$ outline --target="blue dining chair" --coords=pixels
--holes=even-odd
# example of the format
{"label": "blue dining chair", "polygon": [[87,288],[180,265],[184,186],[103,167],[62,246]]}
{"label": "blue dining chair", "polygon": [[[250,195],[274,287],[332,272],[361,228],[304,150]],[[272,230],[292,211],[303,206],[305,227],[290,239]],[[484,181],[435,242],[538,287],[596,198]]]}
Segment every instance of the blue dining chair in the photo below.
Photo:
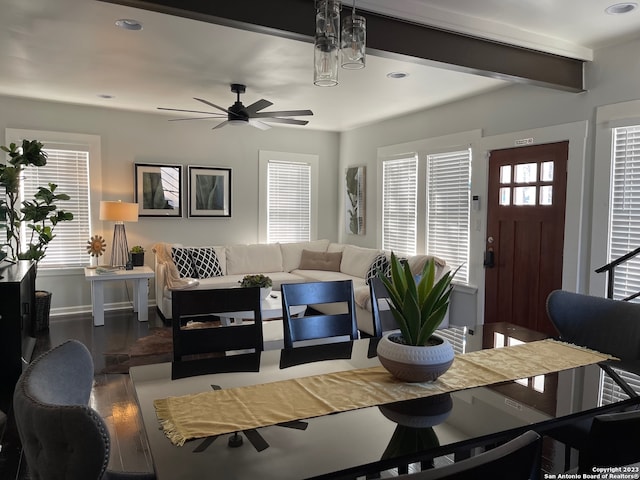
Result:
{"label": "blue dining chair", "polygon": [[31,362],[21,375],[16,385],[13,402],[16,425],[28,468],[29,478],[35,480],[153,480],[156,476],[152,473],[132,473],[111,471],[107,469],[110,451],[110,438],[106,424],[96,411],[88,405],[94,378],[94,366],[90,352],[81,342],[69,340],[50,350]]}

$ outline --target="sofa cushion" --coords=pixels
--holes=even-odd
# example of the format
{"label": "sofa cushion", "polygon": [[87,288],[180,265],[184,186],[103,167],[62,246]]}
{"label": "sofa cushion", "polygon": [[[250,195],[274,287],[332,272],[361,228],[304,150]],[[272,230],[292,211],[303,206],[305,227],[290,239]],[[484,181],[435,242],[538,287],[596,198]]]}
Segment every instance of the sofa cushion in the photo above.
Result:
{"label": "sofa cushion", "polygon": [[302,250],[325,252],[329,244],[329,240],[323,239],[314,241],[287,243],[279,243],[282,254],[282,261],[283,271],[289,272],[295,269],[299,268],[301,258]]}
{"label": "sofa cushion", "polygon": [[366,277],[365,278],[367,286],[370,279],[376,277],[381,274],[386,275],[387,270],[389,261],[384,253],[378,254],[370,265],[367,271]]}
{"label": "sofa cushion", "polygon": [[281,249],[279,244],[252,244],[250,245],[234,245],[226,247],[226,254],[227,274],[249,274],[258,272],[264,274],[283,271]]}
{"label": "sofa cushion", "polygon": [[365,279],[369,268],[374,259],[382,252],[380,250],[360,247],[350,245],[346,245],[343,251],[340,271],[347,274]]}
{"label": "sofa cushion", "polygon": [[181,278],[197,278],[197,274],[194,268],[193,262],[190,250],[190,248],[176,247],[172,247],[171,252],[173,261],[178,269],[179,274]]}
{"label": "sofa cushion", "polygon": [[304,270],[309,270],[340,271],[340,268],[342,256],[342,252],[318,252],[306,250],[303,250],[301,256],[299,269]]}
{"label": "sofa cushion", "polygon": [[219,263],[215,250],[211,247],[204,247],[200,248],[191,248],[190,252],[192,257],[193,265],[197,273],[199,279],[204,279],[223,275],[222,269]]}

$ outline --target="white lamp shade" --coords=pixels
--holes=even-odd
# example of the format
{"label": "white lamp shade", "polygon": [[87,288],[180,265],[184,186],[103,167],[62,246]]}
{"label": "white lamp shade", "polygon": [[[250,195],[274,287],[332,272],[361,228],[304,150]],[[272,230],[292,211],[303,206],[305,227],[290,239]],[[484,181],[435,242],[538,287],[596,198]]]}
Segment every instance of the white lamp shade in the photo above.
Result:
{"label": "white lamp shade", "polygon": [[138,203],[129,203],[118,201],[100,201],[100,212],[99,216],[100,220],[104,220],[120,222],[138,222]]}

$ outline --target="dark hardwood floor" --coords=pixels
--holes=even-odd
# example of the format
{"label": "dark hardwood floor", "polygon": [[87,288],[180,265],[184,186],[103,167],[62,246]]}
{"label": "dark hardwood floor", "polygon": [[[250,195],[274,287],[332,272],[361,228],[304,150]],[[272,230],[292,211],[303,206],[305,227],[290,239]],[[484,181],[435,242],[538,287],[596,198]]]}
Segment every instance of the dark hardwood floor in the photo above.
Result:
{"label": "dark hardwood floor", "polygon": [[[105,326],[94,327],[90,314],[73,315],[62,317],[51,317],[49,330],[38,334],[33,358],[68,339],[75,339],[85,344],[92,353],[95,372],[95,381],[91,401],[92,405],[106,421],[111,435],[111,452],[109,469],[121,471],[153,471],[148,447],[129,374],[110,374],[100,373],[107,366],[108,352],[126,351],[138,338],[146,336],[151,328],[164,326],[154,307],[149,310],[149,322],[139,322],[132,311],[105,312]],[[20,460],[19,442],[11,418],[3,436],[1,431],[0,436],[2,448],[0,452],[0,480],[25,480],[29,478],[26,468]]]}

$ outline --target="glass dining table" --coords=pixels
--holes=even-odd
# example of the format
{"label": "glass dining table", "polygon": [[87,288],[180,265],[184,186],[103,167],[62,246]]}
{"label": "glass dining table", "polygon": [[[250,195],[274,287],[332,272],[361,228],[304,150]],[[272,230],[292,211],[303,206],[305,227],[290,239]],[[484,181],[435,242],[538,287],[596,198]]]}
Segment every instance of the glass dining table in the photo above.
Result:
{"label": "glass dining table", "polygon": [[[373,478],[381,471],[418,462],[427,465],[435,458],[448,455],[457,459],[472,455],[486,446],[512,438],[529,429],[542,433],[582,417],[622,409],[640,402],[639,396],[626,399],[616,397],[610,404],[602,405],[601,369],[595,364],[436,395],[283,422],[273,425],[188,440],[181,447],[173,444],[160,426],[154,402],[160,399],[208,392],[378,366],[376,353],[377,338],[366,338],[354,341],[302,347],[289,350],[274,350],[210,359],[209,374],[171,380],[171,363],[132,367],[130,371],[150,448],[156,475],[159,480],[192,480],[208,478],[240,479]],[[450,341],[458,354],[516,345],[544,339],[545,335],[507,323],[493,323],[472,328],[452,327],[438,332]]]}

